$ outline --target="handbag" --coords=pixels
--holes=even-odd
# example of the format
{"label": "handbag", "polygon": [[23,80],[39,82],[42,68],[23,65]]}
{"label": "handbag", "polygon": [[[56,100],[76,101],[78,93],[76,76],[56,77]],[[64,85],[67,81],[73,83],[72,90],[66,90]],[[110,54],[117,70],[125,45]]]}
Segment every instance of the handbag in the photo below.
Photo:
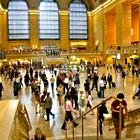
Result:
{"label": "handbag", "polygon": [[113,118],[112,117],[112,115],[110,113],[106,114],[104,112],[103,116],[105,121],[106,120]]}

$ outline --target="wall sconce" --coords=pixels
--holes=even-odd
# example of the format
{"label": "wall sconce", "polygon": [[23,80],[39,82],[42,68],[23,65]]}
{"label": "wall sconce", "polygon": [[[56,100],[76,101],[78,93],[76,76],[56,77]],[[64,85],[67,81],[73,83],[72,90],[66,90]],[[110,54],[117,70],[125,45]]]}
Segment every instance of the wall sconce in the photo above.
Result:
{"label": "wall sconce", "polygon": [[133,54],[137,54],[137,50],[132,51],[135,53]]}
{"label": "wall sconce", "polygon": [[132,28],[131,31],[131,37],[134,33],[134,30]]}
{"label": "wall sconce", "polygon": [[127,54],[127,50],[124,50],[124,54]]}
{"label": "wall sconce", "polygon": [[114,56],[115,52],[115,51],[112,52]]}
{"label": "wall sconce", "polygon": [[108,51],[106,51],[106,54],[109,55],[111,53]]}

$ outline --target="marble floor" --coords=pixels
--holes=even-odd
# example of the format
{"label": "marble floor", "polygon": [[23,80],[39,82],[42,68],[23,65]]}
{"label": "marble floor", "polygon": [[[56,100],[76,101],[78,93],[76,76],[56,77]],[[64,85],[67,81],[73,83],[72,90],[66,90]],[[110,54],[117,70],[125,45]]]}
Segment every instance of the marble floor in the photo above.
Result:
{"label": "marble floor", "polygon": [[[35,102],[34,95],[31,94],[31,90],[30,87],[26,87],[25,84],[20,91],[19,94],[19,98],[21,102],[21,103],[25,104],[26,107],[31,121],[32,126],[32,130],[30,133],[30,138],[33,138],[34,132],[34,130],[38,127],[40,127],[44,134],[47,136],[47,140],[64,139],[65,137],[65,131],[64,131],[60,129],[63,122],[65,113],[64,108],[63,106],[59,107],[57,98],[56,94],[56,90],[54,94],[50,93],[53,100],[53,103],[52,112],[55,113],[55,120],[50,117],[50,121],[45,121],[45,119],[40,117],[40,114],[36,114],[35,111]],[[134,93],[135,89],[138,84],[140,80],[140,78],[135,77],[133,78],[130,71],[130,74],[125,78],[124,83],[121,77],[121,73],[115,73],[114,70],[108,70],[104,67],[100,67],[98,71],[99,75],[99,77],[104,73],[106,74],[111,73],[113,77],[113,81],[117,82],[116,83],[116,88],[112,88],[110,89],[109,90],[108,85],[106,90],[105,91],[105,96],[106,98],[112,95],[114,96],[119,93],[121,92],[125,94],[125,98],[128,104],[128,109],[131,109],[139,106],[140,104],[140,99],[135,98],[137,99],[132,100],[132,97]],[[88,114],[84,120],[84,135],[87,136],[94,136],[96,135],[96,131],[97,123],[96,125],[97,120],[96,109],[95,111],[95,115],[92,115]],[[13,99],[14,99],[13,94],[13,88],[8,79],[4,79],[4,77],[1,77],[1,80],[4,86],[4,91],[2,100]],[[102,99],[98,98],[95,89],[94,91],[93,89],[92,94],[94,98],[93,103],[93,105],[96,105],[101,102]],[[76,129],[75,133],[76,137],[81,136],[81,122],[79,119],[79,125]],[[81,88],[82,88],[85,81],[86,75],[87,74],[83,72],[81,73],[80,74],[81,84]],[[72,137],[72,127],[68,125],[68,137]],[[110,110],[110,105],[112,101],[113,100],[111,100],[107,102],[107,106],[109,112]],[[51,75],[49,71],[45,71],[49,80]],[[114,132],[112,132],[111,135],[112,138],[115,137]],[[25,71],[26,70],[21,70],[24,76]],[[78,115],[73,116],[78,118]],[[43,89],[43,84],[41,89],[42,91]],[[51,92],[51,90],[49,87],[49,91]]]}

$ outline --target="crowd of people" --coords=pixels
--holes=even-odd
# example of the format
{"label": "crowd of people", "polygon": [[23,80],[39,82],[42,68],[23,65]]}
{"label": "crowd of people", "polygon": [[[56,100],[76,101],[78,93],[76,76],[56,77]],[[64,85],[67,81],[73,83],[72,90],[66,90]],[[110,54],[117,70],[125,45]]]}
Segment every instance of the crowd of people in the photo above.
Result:
{"label": "crowd of people", "polygon": [[[61,128],[65,130],[66,130],[66,122],[70,120],[71,122],[73,119],[72,112],[78,113],[79,111],[79,116],[80,116],[93,107],[93,97],[92,92],[93,88],[97,93],[98,98],[105,98],[105,89],[108,88],[110,89],[116,87],[115,83],[111,74],[111,73],[108,72],[107,76],[103,73],[99,78],[98,71],[94,71],[95,66],[89,65],[87,68],[87,76],[85,80],[85,83],[81,83],[80,74],[80,72],[74,72],[71,70],[67,72],[62,71],[57,67],[53,67],[50,71],[51,76],[49,80],[48,75],[46,75],[46,69],[34,69],[33,66],[26,67],[25,71],[26,71],[24,76],[21,72],[21,68],[17,67],[19,66],[15,64],[13,65],[8,65],[4,67],[1,68],[1,74],[5,79],[9,79],[10,80],[10,84],[13,84],[13,94],[17,99],[18,97],[19,91],[24,85],[27,87],[31,86],[31,92],[32,94],[35,98],[35,112],[36,114],[40,113],[40,116],[48,121],[50,120],[50,115],[52,115],[52,118],[55,119],[55,114],[51,112],[51,111],[53,104],[53,100],[50,94],[55,94],[56,91],[56,96],[58,97],[58,102],[59,106],[64,106],[66,114],[64,118],[64,122]],[[125,68],[121,68],[122,76],[123,82],[126,75]],[[2,98],[2,90],[5,90],[1,82],[0,84],[0,98]],[[102,124],[103,116],[101,115],[100,114],[99,118],[100,122],[100,127]],[[76,127],[79,124],[73,121],[73,125]],[[112,111],[116,109],[113,108],[115,103],[111,105],[112,107]],[[43,89],[41,92],[41,83],[43,83]],[[94,115],[94,110],[92,110],[90,115]],[[118,132],[116,129],[116,138],[118,138]],[[118,71],[118,68],[114,67],[115,71]],[[120,96],[117,97],[123,99],[124,99],[124,97]],[[100,133],[102,136],[102,129],[100,129]],[[49,86],[51,87],[51,91],[48,90]],[[102,106],[105,106],[105,102],[103,102]],[[133,65],[132,70],[136,68]],[[107,109],[104,113],[108,113]],[[138,72],[138,76],[140,74],[139,70]],[[40,109],[41,107],[41,113],[40,111],[39,113]],[[127,105],[125,102],[125,106]],[[133,77],[133,72],[132,75]],[[116,119],[115,122],[116,124]],[[56,86],[56,90],[55,89]]]}

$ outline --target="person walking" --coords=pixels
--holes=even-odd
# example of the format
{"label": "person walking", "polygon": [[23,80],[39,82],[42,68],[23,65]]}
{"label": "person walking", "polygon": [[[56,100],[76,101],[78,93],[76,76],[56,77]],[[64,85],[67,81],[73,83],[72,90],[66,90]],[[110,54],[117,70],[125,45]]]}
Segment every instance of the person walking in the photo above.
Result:
{"label": "person walking", "polygon": [[[120,122],[119,118],[120,106],[119,107],[120,101],[118,100],[123,100],[121,101],[122,105],[122,123],[121,130],[123,130],[124,126],[124,115],[125,115],[127,116],[128,114],[127,103],[124,99],[125,97],[123,93],[119,93],[117,96],[118,99],[114,100],[111,105],[112,117],[113,122],[115,130],[116,138],[117,139],[119,139],[119,123],[120,125],[119,120]],[[125,114],[124,113],[124,109],[125,110]]]}
{"label": "person walking", "polygon": [[54,93],[54,85],[55,79],[53,75],[52,76],[50,79],[51,85],[52,93]]}
{"label": "person walking", "polygon": [[67,95],[66,103],[65,104],[65,108],[66,112],[65,115],[65,119],[61,128],[61,129],[66,130],[66,122],[70,121],[68,120],[73,121],[73,123],[74,127],[79,126],[77,125],[79,124],[74,121],[73,120],[72,112],[74,112],[76,115],[76,111],[74,110],[73,109],[71,99],[72,101],[72,97],[69,95]]}
{"label": "person walking", "polygon": [[51,111],[52,107],[53,104],[51,96],[50,98],[50,94],[51,93],[47,92],[46,103],[46,113],[47,117],[46,121],[49,121],[50,120],[49,115],[51,114],[53,116],[53,120],[55,117],[55,113],[54,115]]}

